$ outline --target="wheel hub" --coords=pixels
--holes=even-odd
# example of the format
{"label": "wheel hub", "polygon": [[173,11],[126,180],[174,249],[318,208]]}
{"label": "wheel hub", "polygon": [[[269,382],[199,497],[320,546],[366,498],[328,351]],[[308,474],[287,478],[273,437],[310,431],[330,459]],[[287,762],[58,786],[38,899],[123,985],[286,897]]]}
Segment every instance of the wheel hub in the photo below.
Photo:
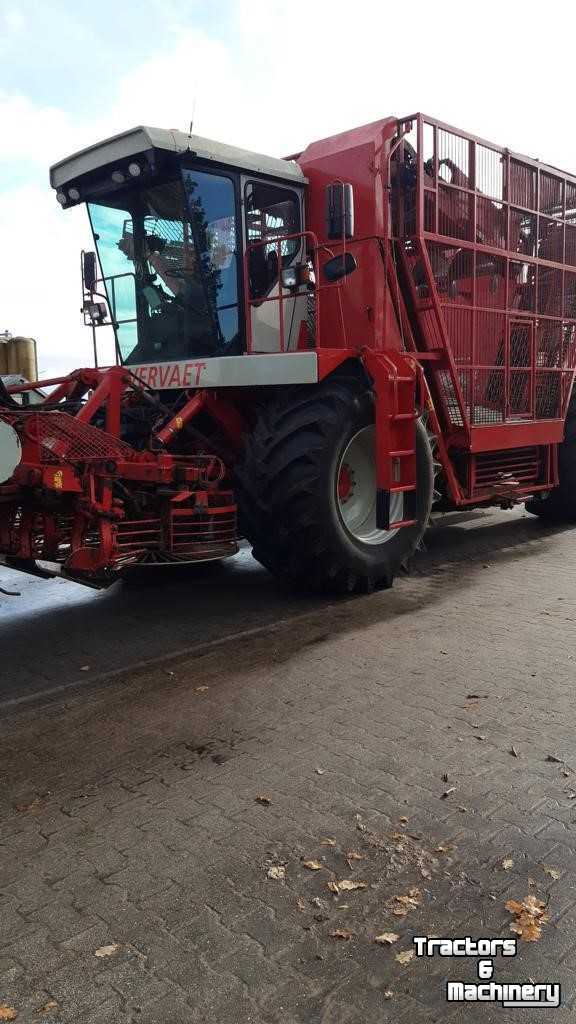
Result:
{"label": "wheel hub", "polygon": [[[383,544],[397,534],[397,529],[386,530],[378,528],[376,524],[376,495],[375,427],[371,425],[361,429],[350,440],[341,457],[336,478],[336,498],[339,514],[343,525],[355,540],[372,545]],[[392,494],[390,513],[391,522],[403,520],[403,493]]]}

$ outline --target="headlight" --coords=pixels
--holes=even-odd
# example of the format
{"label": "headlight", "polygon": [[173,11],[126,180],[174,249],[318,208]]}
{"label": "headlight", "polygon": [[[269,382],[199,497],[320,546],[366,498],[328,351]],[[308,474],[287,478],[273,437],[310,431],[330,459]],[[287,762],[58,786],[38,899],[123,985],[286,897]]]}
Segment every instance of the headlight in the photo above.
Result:
{"label": "headlight", "polygon": [[117,184],[121,184],[125,182],[125,177],[124,173],[120,170],[116,170],[112,172],[111,178],[113,182]]}
{"label": "headlight", "polygon": [[80,191],[76,188],[73,187],[68,190],[68,194],[69,198],[73,201],[78,201],[80,198]]}
{"label": "headlight", "polygon": [[133,162],[128,165],[128,169],[130,176],[134,177],[138,177],[141,173],[141,168],[139,164],[135,162]]}
{"label": "headlight", "polygon": [[67,198],[64,192],[58,192],[56,196],[57,201],[58,201],[61,206],[65,206],[67,201]]}

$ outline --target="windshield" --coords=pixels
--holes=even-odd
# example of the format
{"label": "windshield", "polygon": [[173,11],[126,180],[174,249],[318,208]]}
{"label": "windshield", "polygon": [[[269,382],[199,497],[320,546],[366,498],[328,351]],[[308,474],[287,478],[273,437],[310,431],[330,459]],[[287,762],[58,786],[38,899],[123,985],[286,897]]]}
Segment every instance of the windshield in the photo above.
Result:
{"label": "windshield", "polygon": [[134,364],[240,352],[234,187],[230,178],[184,168],[181,179],[118,196],[113,205],[89,204],[89,211],[112,316],[115,322],[121,361]]}

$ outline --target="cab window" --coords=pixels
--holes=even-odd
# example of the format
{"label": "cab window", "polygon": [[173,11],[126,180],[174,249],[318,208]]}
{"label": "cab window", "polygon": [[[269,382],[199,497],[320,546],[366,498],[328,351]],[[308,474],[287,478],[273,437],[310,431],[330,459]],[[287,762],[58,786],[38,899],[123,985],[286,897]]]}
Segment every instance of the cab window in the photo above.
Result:
{"label": "cab window", "polygon": [[252,298],[262,298],[269,294],[278,280],[279,266],[279,256],[282,267],[288,265],[298,253],[301,243],[301,238],[287,239],[281,242],[279,251],[277,239],[300,232],[301,226],[299,195],[292,190],[264,182],[252,181],[245,185],[245,216],[247,244],[255,246],[249,250],[248,263],[250,294]]}

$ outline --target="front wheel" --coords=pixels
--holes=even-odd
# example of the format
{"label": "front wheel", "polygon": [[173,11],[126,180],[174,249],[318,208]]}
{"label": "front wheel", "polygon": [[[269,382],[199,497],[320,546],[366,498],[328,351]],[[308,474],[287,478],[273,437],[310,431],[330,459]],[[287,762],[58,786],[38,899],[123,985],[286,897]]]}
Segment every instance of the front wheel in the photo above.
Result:
{"label": "front wheel", "polygon": [[[238,470],[238,496],[242,527],[257,560],[277,576],[308,590],[337,593],[367,592],[377,586],[389,586],[398,569],[414,552],[428,523],[432,503],[434,476],[432,452],[426,430],[421,422],[416,423],[417,469],[416,525],[388,531],[377,527],[374,404],[369,387],[355,376],[341,374],[328,379],[315,387],[293,389],[264,408],[247,442]],[[392,498],[391,522],[403,519],[404,496],[396,493]]]}

